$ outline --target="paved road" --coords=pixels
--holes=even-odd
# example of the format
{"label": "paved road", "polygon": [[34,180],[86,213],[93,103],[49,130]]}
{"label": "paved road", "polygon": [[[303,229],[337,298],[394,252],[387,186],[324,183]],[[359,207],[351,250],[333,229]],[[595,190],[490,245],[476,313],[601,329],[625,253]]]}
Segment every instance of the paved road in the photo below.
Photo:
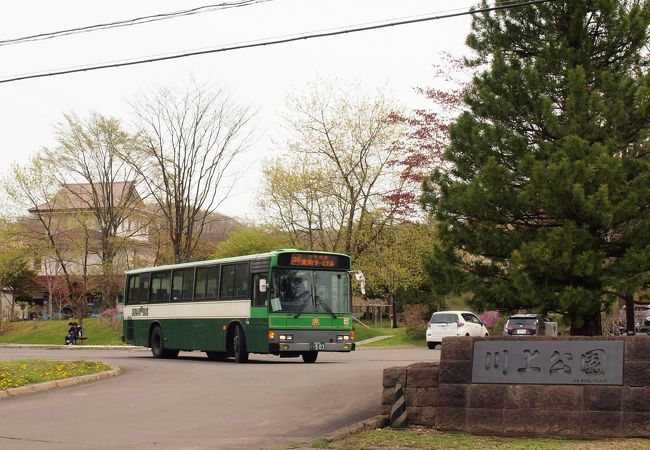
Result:
{"label": "paved road", "polygon": [[320,354],[317,364],[304,364],[300,358],[283,359],[264,355],[252,355],[249,364],[208,361],[201,352],[181,353],[179,360],[156,360],[143,350],[77,350],[64,347],[60,349],[0,348],[0,359],[80,359],[101,360],[121,367],[125,372],[121,376],[87,384],[0,401],[0,448],[41,450],[116,449],[278,448],[294,442],[308,441],[347,425],[377,415],[380,407],[382,370],[387,367],[404,366],[415,362],[438,360],[440,352],[423,349],[362,349],[349,354]]}

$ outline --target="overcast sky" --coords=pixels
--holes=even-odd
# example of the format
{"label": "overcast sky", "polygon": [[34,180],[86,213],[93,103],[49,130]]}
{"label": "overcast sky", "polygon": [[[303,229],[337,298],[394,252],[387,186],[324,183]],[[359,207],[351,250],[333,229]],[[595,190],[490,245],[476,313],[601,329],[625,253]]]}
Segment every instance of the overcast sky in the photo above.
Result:
{"label": "overcast sky", "polygon": [[[433,81],[433,66],[445,51],[458,55],[465,53],[464,40],[470,28],[471,17],[463,16],[377,30],[186,58],[163,62],[0,84],[0,124],[1,129],[0,174],[5,175],[12,162],[25,162],[40,148],[54,146],[54,127],[65,112],[74,112],[83,118],[93,111],[119,118],[128,126],[132,118],[127,102],[140,92],[148,92],[156,86],[182,86],[190,79],[221,86],[239,102],[257,110],[257,144],[238,163],[247,171],[219,211],[233,216],[252,218],[262,158],[275,148],[270,142],[284,141],[278,127],[287,93],[303,91],[308,83],[320,78],[359,82],[369,93],[383,86],[407,109],[424,105],[412,88],[430,86]],[[271,0],[254,5],[145,24],[20,44],[0,46],[0,80],[16,75],[119,60],[208,48],[260,39],[346,27],[380,21],[390,21],[428,14],[435,15],[466,10],[477,2],[470,0]],[[23,0],[4,4],[0,20],[0,40],[181,10],[225,1],[120,0],[101,2],[83,0],[37,1]]]}

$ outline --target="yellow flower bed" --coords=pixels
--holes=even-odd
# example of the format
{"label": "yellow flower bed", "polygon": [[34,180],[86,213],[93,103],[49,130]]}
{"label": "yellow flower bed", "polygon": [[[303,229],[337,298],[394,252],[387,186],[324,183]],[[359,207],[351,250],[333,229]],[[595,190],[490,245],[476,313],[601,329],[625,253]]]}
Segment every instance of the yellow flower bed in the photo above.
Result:
{"label": "yellow flower bed", "polygon": [[111,370],[110,366],[104,363],[96,361],[59,361],[37,360],[15,360],[13,361],[0,361],[0,390],[18,387],[29,384],[37,383],[102,372]]}

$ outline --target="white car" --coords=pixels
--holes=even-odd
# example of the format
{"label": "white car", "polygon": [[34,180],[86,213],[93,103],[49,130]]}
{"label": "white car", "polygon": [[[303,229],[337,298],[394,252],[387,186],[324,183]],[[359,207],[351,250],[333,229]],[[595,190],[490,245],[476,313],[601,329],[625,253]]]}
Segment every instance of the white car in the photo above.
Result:
{"label": "white car", "polygon": [[488,336],[489,332],[484,323],[474,313],[467,311],[440,311],[432,314],[428,324],[426,335],[427,344],[429,349],[434,349],[436,345],[440,344],[443,337],[456,336]]}

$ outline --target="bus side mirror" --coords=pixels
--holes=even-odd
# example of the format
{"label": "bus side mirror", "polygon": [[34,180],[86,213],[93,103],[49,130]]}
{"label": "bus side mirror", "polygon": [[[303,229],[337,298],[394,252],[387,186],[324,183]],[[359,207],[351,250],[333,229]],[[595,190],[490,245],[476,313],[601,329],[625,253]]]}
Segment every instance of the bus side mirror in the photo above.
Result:
{"label": "bus side mirror", "polygon": [[263,293],[267,291],[267,280],[265,279],[260,279],[259,282],[259,292],[261,292]]}
{"label": "bus side mirror", "polygon": [[364,296],[365,294],[365,277],[363,273],[361,271],[357,270],[350,271],[350,273],[354,275],[357,281],[359,281],[360,285],[360,291]]}

